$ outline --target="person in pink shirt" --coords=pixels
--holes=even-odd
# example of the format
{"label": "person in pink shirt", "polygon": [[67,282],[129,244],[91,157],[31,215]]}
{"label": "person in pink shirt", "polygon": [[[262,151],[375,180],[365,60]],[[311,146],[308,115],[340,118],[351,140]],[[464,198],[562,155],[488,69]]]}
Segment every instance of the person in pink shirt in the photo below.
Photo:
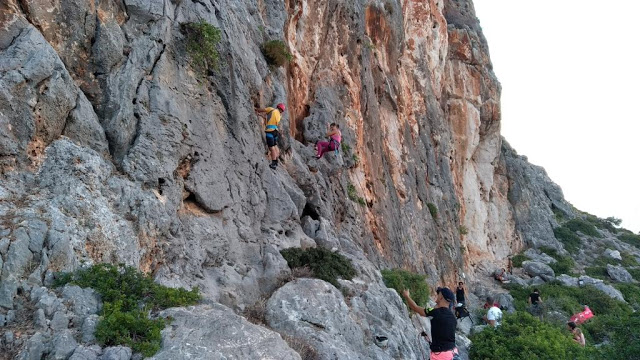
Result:
{"label": "person in pink shirt", "polygon": [[329,129],[326,135],[329,139],[329,141],[319,141],[316,145],[317,153],[316,158],[320,159],[325,153],[339,149],[341,141],[341,132],[338,124],[334,123],[329,124]]}

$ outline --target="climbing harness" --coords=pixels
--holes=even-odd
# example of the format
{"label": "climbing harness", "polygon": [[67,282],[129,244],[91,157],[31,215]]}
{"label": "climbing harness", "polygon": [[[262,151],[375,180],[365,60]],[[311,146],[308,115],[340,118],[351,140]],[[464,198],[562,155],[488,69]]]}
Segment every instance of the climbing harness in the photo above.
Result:
{"label": "climbing harness", "polygon": [[330,137],[329,144],[333,143],[335,148],[335,155],[337,156],[339,154],[340,142],[339,142],[332,137]]}

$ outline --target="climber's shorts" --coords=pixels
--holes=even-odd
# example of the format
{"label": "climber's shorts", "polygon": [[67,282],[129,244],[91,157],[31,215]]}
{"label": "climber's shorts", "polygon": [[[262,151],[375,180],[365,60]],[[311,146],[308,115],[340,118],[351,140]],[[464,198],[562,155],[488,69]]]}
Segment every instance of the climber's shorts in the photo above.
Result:
{"label": "climber's shorts", "polygon": [[431,351],[430,355],[430,359],[433,360],[447,360],[458,359],[458,352],[457,348],[454,349],[449,351],[439,352],[435,352]]}
{"label": "climber's shorts", "polygon": [[279,135],[277,130],[275,130],[273,131],[264,133],[266,134],[266,138],[267,144],[269,148],[276,146],[277,146],[278,137]]}

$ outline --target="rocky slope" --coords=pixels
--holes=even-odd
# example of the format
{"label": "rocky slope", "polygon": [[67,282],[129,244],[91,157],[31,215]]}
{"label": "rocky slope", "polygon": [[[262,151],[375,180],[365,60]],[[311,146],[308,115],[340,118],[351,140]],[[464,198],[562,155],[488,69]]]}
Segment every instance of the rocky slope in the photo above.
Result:
{"label": "rocky slope", "polygon": [[[233,313],[269,296],[269,328],[248,329],[257,340],[243,347],[254,348],[282,334],[301,338],[318,348],[325,358],[417,358],[422,345],[399,297],[382,284],[378,268],[401,267],[427,274],[432,285],[480,277],[526,245],[562,247],[553,234],[555,210],[573,217],[573,209],[541,168],[530,165],[500,138],[500,85],[493,74],[487,46],[470,0],[379,1],[261,0],[246,1],[204,0],[9,0],[0,4],[0,251],[2,315],[24,315],[25,324],[35,323],[41,286],[50,286],[53,272],[73,270],[85,262],[126,263],[153,274],[158,281],[171,286],[200,287],[209,305],[206,309],[179,310],[175,316],[185,328],[201,326],[192,317],[201,312],[233,329],[249,327]],[[360,276],[344,284],[354,296],[347,300],[328,283],[297,281],[278,289],[290,271],[279,252],[283,247],[334,247],[354,260]],[[185,48],[184,24],[205,21],[221,29],[220,66],[205,78],[193,70]],[[50,324],[56,311],[44,311],[45,325],[5,334],[3,345],[30,359],[30,351],[57,359],[57,331]],[[282,124],[282,165],[274,172],[267,167],[262,129],[252,108],[279,102],[289,105]],[[318,161],[313,158],[313,145],[332,121],[340,124],[347,147]],[[261,52],[260,45],[270,39],[284,39],[294,58],[285,68],[269,67]],[[213,346],[207,358],[246,358],[248,353]],[[274,354],[250,355],[268,358],[298,357],[279,341]],[[386,333],[394,344],[380,350],[370,339],[374,333]],[[175,358],[178,345],[159,353],[158,358]],[[61,316],[74,316],[71,307],[60,307]],[[314,327],[308,319],[326,322]],[[82,323],[68,324],[76,332]]]}

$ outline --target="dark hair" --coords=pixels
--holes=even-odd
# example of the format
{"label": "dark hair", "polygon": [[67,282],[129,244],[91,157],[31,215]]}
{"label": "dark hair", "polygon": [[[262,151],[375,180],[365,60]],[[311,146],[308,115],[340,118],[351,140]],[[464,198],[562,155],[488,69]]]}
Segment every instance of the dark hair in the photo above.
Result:
{"label": "dark hair", "polygon": [[487,303],[489,303],[489,305],[493,305],[494,301],[493,297],[489,296],[487,298]]}
{"label": "dark hair", "polygon": [[539,293],[539,291],[536,287],[533,291],[535,293]]}
{"label": "dark hair", "polygon": [[334,126],[339,129],[340,128],[338,124],[336,123],[331,123],[330,126]]}
{"label": "dark hair", "polygon": [[573,330],[577,327],[576,323],[572,321],[571,321],[566,324]]}
{"label": "dark hair", "polygon": [[458,285],[463,285],[463,282],[459,282]]}

